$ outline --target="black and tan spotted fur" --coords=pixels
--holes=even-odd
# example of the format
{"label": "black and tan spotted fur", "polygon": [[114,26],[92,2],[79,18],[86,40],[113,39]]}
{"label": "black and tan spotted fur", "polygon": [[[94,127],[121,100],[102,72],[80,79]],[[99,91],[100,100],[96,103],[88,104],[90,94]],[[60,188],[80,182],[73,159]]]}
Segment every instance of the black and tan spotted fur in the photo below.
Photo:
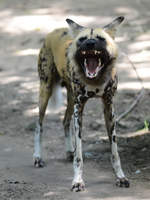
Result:
{"label": "black and tan spotted fur", "polygon": [[[102,28],[89,28],[83,27],[68,19],[66,20],[69,26],[69,29],[65,28],[58,29],[48,34],[40,51],[38,63],[38,70],[40,79],[39,102],[39,121],[38,121],[35,133],[35,149],[34,153],[35,165],[37,167],[43,167],[44,164],[41,157],[41,147],[42,125],[46,109],[48,102],[57,83],[60,82],[65,85],[67,92],[67,107],[63,123],[65,133],[67,158],[69,159],[73,158],[74,174],[72,185],[72,190],[77,191],[84,190],[85,185],[82,176],[83,170],[82,147],[82,115],[85,104],[89,98],[101,98],[104,106],[104,115],[112,153],[111,160],[114,171],[117,178],[117,185],[123,187],[129,187],[129,183],[122,170],[119,156],[117,148],[115,125],[115,116],[113,108],[113,97],[117,88],[117,77],[115,65],[117,57],[117,47],[114,40],[116,30],[119,24],[123,21],[124,17],[118,17],[109,24]],[[72,142],[72,135],[73,133],[75,138],[75,146]],[[72,128],[74,130],[72,134]]]}

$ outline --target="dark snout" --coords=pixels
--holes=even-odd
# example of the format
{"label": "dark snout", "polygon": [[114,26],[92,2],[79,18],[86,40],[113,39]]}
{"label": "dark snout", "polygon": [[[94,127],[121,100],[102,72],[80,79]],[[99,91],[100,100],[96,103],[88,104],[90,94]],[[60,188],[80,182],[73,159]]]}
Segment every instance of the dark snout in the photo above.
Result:
{"label": "dark snout", "polygon": [[87,41],[86,39],[85,46],[87,49],[93,49],[95,47],[96,41],[95,39],[88,39]]}
{"label": "dark snout", "polygon": [[106,41],[105,40],[100,38],[100,39],[95,38],[97,39],[95,39],[91,38],[93,39],[88,39],[82,43],[81,48],[85,49],[86,50],[101,50],[106,48]]}

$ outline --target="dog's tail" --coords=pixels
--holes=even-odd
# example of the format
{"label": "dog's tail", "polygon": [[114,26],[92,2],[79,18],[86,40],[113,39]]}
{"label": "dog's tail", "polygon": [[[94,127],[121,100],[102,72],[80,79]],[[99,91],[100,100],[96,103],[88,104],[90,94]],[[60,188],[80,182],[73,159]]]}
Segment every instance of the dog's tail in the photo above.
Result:
{"label": "dog's tail", "polygon": [[62,104],[63,100],[62,88],[60,84],[58,83],[54,85],[52,95],[49,101],[49,106],[52,110],[52,108],[55,109],[59,108]]}
{"label": "dog's tail", "polygon": [[61,82],[61,79],[57,71],[55,73],[55,77],[53,85],[52,96],[50,98],[48,105],[49,111],[55,113],[59,112],[63,109],[64,105],[64,100],[65,98],[63,92],[62,86],[63,86]]}

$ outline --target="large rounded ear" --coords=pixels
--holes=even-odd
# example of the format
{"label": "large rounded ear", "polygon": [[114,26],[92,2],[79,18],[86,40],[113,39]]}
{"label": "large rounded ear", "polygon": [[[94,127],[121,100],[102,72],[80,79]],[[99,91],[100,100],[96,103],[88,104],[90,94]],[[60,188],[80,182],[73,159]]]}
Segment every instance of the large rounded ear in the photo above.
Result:
{"label": "large rounded ear", "polygon": [[73,37],[75,37],[78,33],[84,29],[84,27],[79,25],[80,24],[75,23],[74,21],[70,19],[66,19],[67,24],[68,23],[70,30],[70,35]]}
{"label": "large rounded ear", "polygon": [[118,26],[123,22],[124,18],[125,17],[121,16],[119,17],[118,17],[112,21],[112,22],[102,28],[113,38],[114,40],[115,36]]}

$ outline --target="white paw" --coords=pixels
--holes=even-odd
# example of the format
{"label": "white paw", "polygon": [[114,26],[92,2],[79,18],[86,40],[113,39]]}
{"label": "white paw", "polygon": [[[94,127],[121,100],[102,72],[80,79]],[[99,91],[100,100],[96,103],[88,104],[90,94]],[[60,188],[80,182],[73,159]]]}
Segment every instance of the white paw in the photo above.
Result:
{"label": "white paw", "polygon": [[71,191],[77,192],[84,191],[85,190],[85,186],[84,182],[75,182],[77,183],[73,183],[72,186]]}
{"label": "white paw", "polygon": [[40,158],[35,158],[34,165],[36,168],[43,168],[45,165],[44,161]]}

